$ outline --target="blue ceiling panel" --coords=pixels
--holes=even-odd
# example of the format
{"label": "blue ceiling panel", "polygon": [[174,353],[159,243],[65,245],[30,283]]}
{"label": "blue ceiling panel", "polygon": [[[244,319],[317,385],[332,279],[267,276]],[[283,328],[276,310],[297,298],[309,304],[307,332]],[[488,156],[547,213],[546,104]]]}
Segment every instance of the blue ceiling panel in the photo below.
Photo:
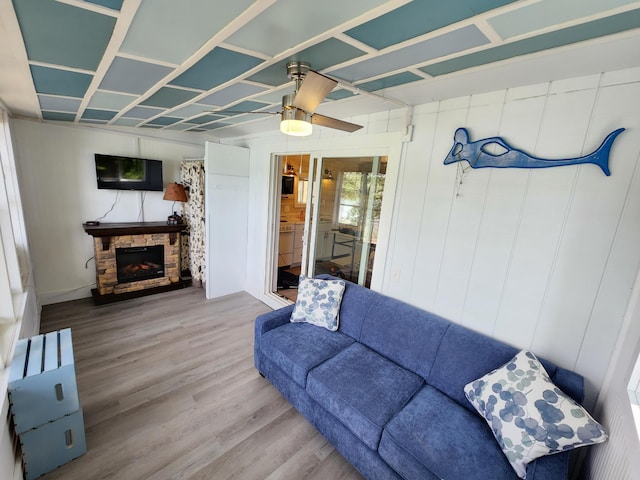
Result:
{"label": "blue ceiling panel", "polygon": [[[263,109],[269,105],[265,103],[253,101],[245,101],[231,106],[230,105],[229,109],[237,112],[246,112]],[[219,113],[228,117],[229,116],[238,115],[238,113],[234,113],[230,114],[223,111]]]}
{"label": "blue ceiling panel", "polygon": [[373,77],[393,71],[409,67],[413,65],[423,63],[433,59],[479,46],[489,43],[489,41],[475,25],[470,25],[460,29],[429,39],[403,49],[384,54],[332,72],[336,77],[352,82]]}
{"label": "blue ceiling panel", "polygon": [[69,98],[56,96],[40,95],[38,97],[40,107],[43,111],[47,110],[50,111],[65,112],[76,113],[81,105],[81,100],[77,98]]}
{"label": "blue ceiling panel", "polygon": [[219,115],[204,115],[199,117],[195,118],[189,120],[190,123],[198,124],[202,124],[214,121],[214,120],[218,120],[226,117]]}
{"label": "blue ceiling panel", "polygon": [[507,44],[501,46],[430,65],[419,69],[433,76],[437,76],[522,55],[533,53],[594,38],[640,27],[640,9],[639,9],[577,25],[561,30],[548,33]]}
{"label": "blue ceiling panel", "polygon": [[107,121],[112,119],[118,112],[114,111],[103,110],[91,109],[86,109],[82,115],[82,119],[97,120],[103,120]]}
{"label": "blue ceiling panel", "polygon": [[188,70],[170,82],[173,85],[206,90],[213,88],[235,78],[263,62],[263,60],[253,56],[247,55],[219,47],[216,47]]}
{"label": "blue ceiling panel", "polygon": [[246,97],[253,95],[266,90],[266,88],[246,83],[237,83],[214,93],[198,101],[201,103],[216,106],[223,106]]}
{"label": "blue ceiling panel", "polygon": [[140,104],[142,105],[166,108],[171,108],[187,102],[195,97],[199,95],[199,93],[170,87],[163,87]]}
{"label": "blue ceiling panel", "polygon": [[109,68],[101,83],[100,88],[106,90],[135,94],[143,94],[167,75],[173,71],[173,68],[130,59],[121,57],[116,57]]}
{"label": "blue ceiling panel", "polygon": [[34,65],[31,65],[30,68],[36,92],[40,93],[81,98],[85,95],[93,76],[87,74]]}
{"label": "blue ceiling panel", "polygon": [[487,0],[483,1],[463,0],[415,0],[388,13],[356,27],[345,32],[348,35],[370,46],[379,50],[427,33],[451,24],[471,17],[476,14],[511,3],[515,0]]}
{"label": "blue ceiling panel", "polygon": [[201,114],[201,113],[212,110],[211,106],[207,105],[192,104],[187,106],[180,108],[171,112],[171,115],[182,118],[186,118]]}
{"label": "blue ceiling panel", "polygon": [[330,38],[320,43],[303,50],[252,75],[249,80],[273,86],[279,86],[289,82],[290,80],[287,76],[286,64],[292,61],[303,61],[309,63],[314,70],[323,70],[363,55],[365,52],[342,41],[334,38]]}
{"label": "blue ceiling panel", "polygon": [[396,86],[420,80],[424,80],[424,78],[410,72],[404,72],[368,82],[356,85],[359,88],[371,92]]}
{"label": "blue ceiling panel", "polygon": [[219,123],[215,123],[207,125],[203,125],[199,127],[199,131],[214,130],[220,128],[231,125],[228,123],[223,123],[217,122]]}
{"label": "blue ceiling panel", "polygon": [[138,56],[169,62],[175,64],[182,64],[212,37],[252,4],[255,0],[189,0],[188,2],[172,0],[151,0],[142,2],[138,9],[120,51]]}
{"label": "blue ceiling panel", "polygon": [[194,125],[186,123],[180,123],[178,124],[174,124],[167,127],[166,126],[166,130],[171,130],[184,131],[188,129],[193,127]]}
{"label": "blue ceiling panel", "polygon": [[279,0],[273,5],[227,39],[228,44],[274,56],[358,16],[386,2],[383,0],[360,0],[356,1],[334,0],[324,0],[320,2],[316,0]]}
{"label": "blue ceiling panel", "polygon": [[116,20],[114,17],[101,14],[52,0],[14,0],[13,3],[23,36],[29,60],[93,71],[97,69],[111,37]]}
{"label": "blue ceiling panel", "polygon": [[332,91],[328,94],[326,98],[328,99],[335,100],[340,100],[342,99],[351,97],[355,95],[354,93],[348,90],[344,89],[340,89]]}
{"label": "blue ceiling panel", "polygon": [[262,115],[252,114],[254,115],[240,115],[226,118],[224,122],[227,124],[236,124],[245,122],[250,121],[260,120],[261,119],[267,118],[271,115],[266,114]]}
{"label": "blue ceiling panel", "polygon": [[123,0],[84,0],[87,1],[87,2],[103,6],[111,9],[114,10],[120,11],[122,6]]}
{"label": "blue ceiling panel", "polygon": [[44,120],[63,121],[73,122],[75,119],[75,114],[72,113],[56,112],[43,111],[42,114]]}
{"label": "blue ceiling panel", "polygon": [[293,93],[294,89],[292,82],[291,85],[283,88],[278,89],[257,97],[255,99],[266,103],[275,104],[281,105],[282,97],[288,94]]}
{"label": "blue ceiling panel", "polygon": [[134,96],[115,93],[110,92],[96,91],[92,97],[88,105],[89,108],[105,109],[110,110],[120,110],[137,100],[138,97]]}
{"label": "blue ceiling panel", "polygon": [[152,125],[159,125],[164,126],[171,125],[178,122],[182,120],[182,118],[170,117],[166,116],[168,117],[159,117],[150,121],[149,124]]}
{"label": "blue ceiling panel", "polygon": [[509,38],[552,26],[556,24],[571,21],[591,15],[598,14],[603,11],[637,2],[634,0],[582,0],[578,2],[566,0],[544,0],[488,19],[490,24],[504,40]]}
{"label": "blue ceiling panel", "polygon": [[120,118],[113,122],[113,125],[130,127],[134,127],[141,123],[139,119],[125,118],[120,117],[122,118]]}
{"label": "blue ceiling panel", "polygon": [[143,119],[147,119],[159,115],[164,111],[162,109],[137,106],[131,109],[122,116],[128,118]]}

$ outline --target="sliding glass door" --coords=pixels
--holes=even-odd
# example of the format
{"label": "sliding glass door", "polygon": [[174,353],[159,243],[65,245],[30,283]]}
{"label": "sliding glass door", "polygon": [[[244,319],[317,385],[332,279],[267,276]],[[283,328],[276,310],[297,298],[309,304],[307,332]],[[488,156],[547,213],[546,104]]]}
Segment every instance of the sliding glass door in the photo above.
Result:
{"label": "sliding glass door", "polygon": [[307,202],[305,228],[306,247],[302,259],[302,271],[310,276],[326,273],[347,279],[366,287],[370,286],[376,249],[381,208],[384,190],[387,162],[387,157],[376,156],[372,157],[339,157],[311,158],[309,168],[309,184],[312,188],[307,191]]}

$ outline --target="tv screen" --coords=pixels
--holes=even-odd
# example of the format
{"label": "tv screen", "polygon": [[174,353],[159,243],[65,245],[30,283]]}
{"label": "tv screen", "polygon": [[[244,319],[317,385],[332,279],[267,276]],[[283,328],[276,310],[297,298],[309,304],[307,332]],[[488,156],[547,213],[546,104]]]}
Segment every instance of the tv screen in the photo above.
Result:
{"label": "tv screen", "polygon": [[162,161],[100,154],[95,154],[95,159],[97,182],[98,189],[144,190],[153,191],[163,191]]}

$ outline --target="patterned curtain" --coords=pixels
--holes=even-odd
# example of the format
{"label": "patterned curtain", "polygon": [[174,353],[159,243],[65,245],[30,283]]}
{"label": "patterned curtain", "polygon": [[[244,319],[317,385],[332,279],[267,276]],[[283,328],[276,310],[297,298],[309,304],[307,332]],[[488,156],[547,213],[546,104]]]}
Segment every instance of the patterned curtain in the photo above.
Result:
{"label": "patterned curtain", "polygon": [[192,278],[193,285],[202,287],[205,279],[205,236],[204,213],[204,160],[195,161],[181,161],[180,172],[181,181],[188,193],[188,201],[184,203],[183,218],[188,227],[188,234],[182,236],[181,261],[182,265],[189,266]]}

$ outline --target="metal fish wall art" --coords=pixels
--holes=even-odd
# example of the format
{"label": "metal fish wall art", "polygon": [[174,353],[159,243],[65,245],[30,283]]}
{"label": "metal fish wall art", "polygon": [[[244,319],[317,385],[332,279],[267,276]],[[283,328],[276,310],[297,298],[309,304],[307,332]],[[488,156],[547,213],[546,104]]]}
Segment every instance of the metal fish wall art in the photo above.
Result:
{"label": "metal fish wall art", "polygon": [[470,143],[468,131],[464,128],[458,128],[454,135],[454,143],[453,147],[444,161],[445,165],[466,160],[472,168],[483,168],[487,167],[502,168],[543,168],[590,163],[599,166],[606,175],[610,177],[609,160],[609,154],[613,143],[617,136],[626,129],[620,128],[610,133],[601,144],[593,153],[581,157],[566,159],[544,159],[535,157],[510,146],[506,141],[499,137],[492,137],[476,141]]}

